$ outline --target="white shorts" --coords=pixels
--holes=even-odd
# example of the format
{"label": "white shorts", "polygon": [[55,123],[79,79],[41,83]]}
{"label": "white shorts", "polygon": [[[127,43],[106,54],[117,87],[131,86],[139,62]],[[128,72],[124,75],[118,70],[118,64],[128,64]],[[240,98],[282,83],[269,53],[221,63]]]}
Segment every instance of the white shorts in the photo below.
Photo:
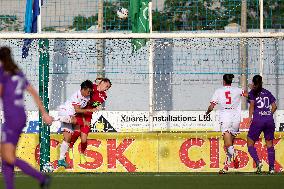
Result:
{"label": "white shorts", "polygon": [[237,136],[235,135],[239,134],[239,130],[240,122],[220,122],[221,129],[222,133],[223,134],[227,132],[234,136]]}
{"label": "white shorts", "polygon": [[61,132],[65,132],[63,131],[67,132],[72,133],[74,132],[73,125],[70,123],[61,123]]}
{"label": "white shorts", "polygon": [[[66,123],[62,122],[61,125],[61,132],[65,131],[71,133],[73,133],[74,129],[73,130],[73,125],[70,123]],[[60,108],[58,114],[58,116],[71,116],[73,115],[70,115],[70,112],[65,110],[64,108]]]}

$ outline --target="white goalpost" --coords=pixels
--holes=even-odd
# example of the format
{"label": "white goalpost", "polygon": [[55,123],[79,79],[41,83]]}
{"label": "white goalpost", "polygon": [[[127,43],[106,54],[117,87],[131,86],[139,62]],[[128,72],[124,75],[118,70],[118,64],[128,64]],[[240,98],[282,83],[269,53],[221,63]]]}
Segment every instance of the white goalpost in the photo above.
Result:
{"label": "white goalpost", "polygon": [[255,32],[239,33],[241,32],[233,33],[227,33],[223,32],[217,33],[198,33],[194,32],[186,33],[120,33],[116,32],[100,33],[86,33],[82,32],[70,33],[16,33],[11,32],[7,33],[0,33],[0,39],[135,39],[139,38],[150,39],[179,39],[202,38],[258,38],[284,38],[284,32]]}
{"label": "white goalpost", "polygon": [[[260,50],[259,54],[260,58],[259,56],[260,61],[259,66],[259,73],[262,77],[263,75],[263,69],[264,63],[263,59],[264,55],[263,49],[264,51],[264,43],[263,39],[259,39],[260,47],[259,52]],[[262,34],[264,32],[263,25],[263,0],[259,0],[260,16],[260,33]]]}

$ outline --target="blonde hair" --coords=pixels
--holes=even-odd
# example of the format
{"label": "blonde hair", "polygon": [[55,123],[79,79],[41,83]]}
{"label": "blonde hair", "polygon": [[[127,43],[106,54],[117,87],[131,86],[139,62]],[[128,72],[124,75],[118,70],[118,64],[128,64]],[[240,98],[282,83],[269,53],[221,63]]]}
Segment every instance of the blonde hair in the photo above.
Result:
{"label": "blonde hair", "polygon": [[112,85],[111,81],[107,78],[96,78],[95,82],[96,84],[100,84],[102,82],[107,82],[111,85],[110,86]]}

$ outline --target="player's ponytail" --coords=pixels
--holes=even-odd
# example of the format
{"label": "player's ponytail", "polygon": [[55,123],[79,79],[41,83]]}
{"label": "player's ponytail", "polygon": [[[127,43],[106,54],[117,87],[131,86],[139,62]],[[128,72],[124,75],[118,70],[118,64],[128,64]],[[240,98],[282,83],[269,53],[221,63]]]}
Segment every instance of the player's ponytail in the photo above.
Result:
{"label": "player's ponytail", "polygon": [[234,76],[233,74],[224,74],[223,76],[223,80],[224,80],[226,84],[230,85],[232,83]]}
{"label": "player's ponytail", "polygon": [[4,70],[5,71],[13,75],[14,75],[20,70],[14,61],[12,57],[10,48],[5,46],[0,48],[0,60]]}
{"label": "player's ponytail", "polygon": [[256,97],[259,96],[260,93],[262,89],[262,77],[260,75],[256,75],[252,78],[254,79],[252,80],[254,85],[253,92]]}

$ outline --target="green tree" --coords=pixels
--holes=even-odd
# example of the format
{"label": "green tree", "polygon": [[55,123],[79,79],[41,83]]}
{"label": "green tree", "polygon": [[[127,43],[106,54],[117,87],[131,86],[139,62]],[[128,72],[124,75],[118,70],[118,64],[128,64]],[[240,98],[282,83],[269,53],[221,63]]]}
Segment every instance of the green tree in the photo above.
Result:
{"label": "green tree", "polygon": [[[157,28],[161,28],[166,31],[189,30],[213,30],[224,29],[224,27],[230,23],[241,23],[241,0],[197,0],[193,1],[189,0],[165,0],[164,5],[164,9],[162,13],[160,18],[164,20],[159,22],[161,26],[154,26]],[[264,3],[264,16],[265,24],[264,22],[266,28],[283,28],[284,24],[284,0],[265,0]],[[259,28],[259,0],[247,0],[248,28]]]}
{"label": "green tree", "polygon": [[91,26],[96,25],[97,25],[97,23],[98,17],[96,13],[96,16],[93,16],[87,17],[79,15],[75,17],[74,17],[73,21],[72,28],[75,28],[76,31],[86,30],[90,28]]}
{"label": "green tree", "polygon": [[[283,28],[284,26],[284,1],[282,0],[267,0],[263,2],[264,10],[264,27],[267,28]],[[255,1],[251,0],[248,4],[248,28],[259,28],[259,18],[260,20],[259,13],[259,6],[258,1],[254,0]]]}
{"label": "green tree", "polygon": [[0,31],[4,30],[9,31],[19,31],[20,29],[20,23],[17,17],[18,16],[12,15],[0,15]]}
{"label": "green tree", "polygon": [[[122,1],[104,1],[104,25],[103,23],[104,30],[129,30],[130,28],[130,20],[128,19],[123,20],[119,19],[116,15],[117,10],[122,7],[127,8],[128,10],[129,4],[128,0],[124,0]],[[80,15],[74,17],[72,27],[73,28],[78,31],[81,30],[86,30],[90,28],[90,27],[94,25],[96,26],[98,23],[98,13],[97,13],[93,16],[87,17]]]}
{"label": "green tree", "polygon": [[[165,0],[163,10],[157,10],[153,11],[153,31],[178,31],[185,30],[189,31],[196,30],[219,30],[224,29],[224,27],[231,23],[238,23],[240,26],[241,20],[241,0]],[[129,0],[106,0],[104,3],[104,30],[131,30],[131,22]],[[264,24],[265,28],[284,28],[284,0],[266,0],[264,3]],[[247,20],[248,26],[247,24],[248,29],[259,28],[259,7],[258,0],[247,0],[247,13],[248,17]],[[96,14],[90,17],[86,17],[79,15],[74,18],[72,28],[79,30],[86,30],[92,26],[97,25],[98,15]],[[127,8],[129,11],[129,15],[128,19],[122,20],[116,16],[116,11],[121,7]]]}
{"label": "green tree", "polygon": [[219,29],[223,29],[230,21],[236,23],[237,19],[236,15],[240,15],[241,6],[241,0],[239,3],[235,3],[233,7],[231,4],[233,2],[226,0],[227,1],[222,0],[218,1],[205,1],[201,0],[197,1],[181,0],[166,0],[164,4],[165,9],[164,10],[167,14],[168,18],[164,18],[169,21],[166,23],[173,23],[169,30],[202,30]]}
{"label": "green tree", "polygon": [[46,31],[56,31],[55,27],[45,27],[41,30]]}

